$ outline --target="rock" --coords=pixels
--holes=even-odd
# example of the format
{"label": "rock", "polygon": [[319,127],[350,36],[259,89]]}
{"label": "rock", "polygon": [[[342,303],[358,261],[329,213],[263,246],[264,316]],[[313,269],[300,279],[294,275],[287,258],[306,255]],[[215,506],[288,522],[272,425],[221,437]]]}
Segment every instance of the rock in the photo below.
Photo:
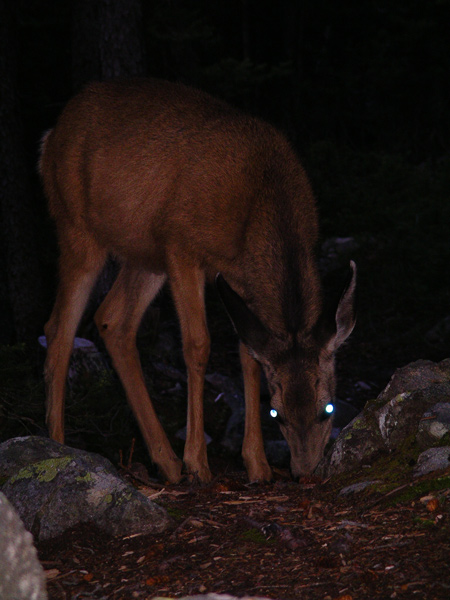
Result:
{"label": "rock", "polygon": [[396,370],[389,383],[378,397],[379,402],[383,404],[402,393],[426,388],[436,384],[450,382],[450,358],[438,363],[426,360],[420,360],[412,363],[402,368]]}
{"label": "rock", "polygon": [[0,563],[1,567],[0,582],[0,599],[5,600],[47,600],[44,572],[38,560],[32,536],[25,528],[18,515],[4,494],[0,493]]}
{"label": "rock", "polygon": [[169,517],[162,508],[153,503],[118,476],[117,471],[108,460],[95,454],[70,448],[48,439],[31,436],[11,439],[0,445],[0,480],[6,480],[2,487],[2,491],[17,510],[27,529],[39,540],[52,538],[81,523],[95,522],[96,526],[110,535],[122,535],[136,533],[158,533],[165,530],[169,523]]}
{"label": "rock", "polygon": [[315,472],[320,477],[326,478],[341,472],[359,468],[361,464],[369,462],[382,451],[386,451],[385,445],[372,411],[368,410],[357,417],[343,429],[332,447],[331,452],[326,455],[320,462]]}
{"label": "rock", "polygon": [[[409,437],[417,435],[418,443],[425,442],[426,435],[430,435],[432,430],[435,435],[444,435],[448,430],[447,413],[450,409],[450,358],[438,363],[421,360],[397,370],[386,388],[381,392],[376,400],[369,401],[360,415],[345,427],[337,438],[328,455],[320,462],[316,471],[319,476],[326,477],[359,468],[363,464],[371,464],[377,456],[394,451]],[[434,426],[425,424],[424,415],[438,405],[436,409],[444,422]]]}
{"label": "rock", "polygon": [[369,481],[365,481],[356,483],[345,487],[340,490],[339,496],[344,496],[360,492],[364,490],[368,487],[381,483],[381,480],[373,480]]}
{"label": "rock", "polygon": [[422,448],[427,448],[437,443],[445,435],[450,432],[450,401],[446,403],[440,402],[431,407],[431,409],[423,415],[421,422],[419,424],[418,433],[416,437],[419,444]]}
{"label": "rock", "polygon": [[446,468],[450,467],[450,446],[444,446],[446,447],[431,448],[425,451],[418,457],[417,464],[414,470],[414,476],[417,477],[421,476],[436,470],[446,469]]}
{"label": "rock", "polygon": [[450,382],[434,384],[425,388],[412,391],[406,391],[397,395],[391,399],[381,408],[376,413],[380,431],[386,446],[389,450],[395,449],[406,437],[417,432],[419,425],[424,413],[432,406],[436,403],[443,402],[450,400]]}
{"label": "rock", "polygon": [[344,400],[337,399],[335,403],[335,409],[333,419],[333,428],[341,429],[348,425],[351,421],[357,417],[359,413],[359,411],[355,406]]}
{"label": "rock", "polygon": [[[87,387],[100,376],[110,372],[111,370],[106,358],[98,349],[92,341],[79,337],[75,337],[68,372],[68,378],[67,380],[69,389],[74,393]],[[47,341],[45,336],[40,336],[38,340],[40,345],[44,348],[47,348]]]}

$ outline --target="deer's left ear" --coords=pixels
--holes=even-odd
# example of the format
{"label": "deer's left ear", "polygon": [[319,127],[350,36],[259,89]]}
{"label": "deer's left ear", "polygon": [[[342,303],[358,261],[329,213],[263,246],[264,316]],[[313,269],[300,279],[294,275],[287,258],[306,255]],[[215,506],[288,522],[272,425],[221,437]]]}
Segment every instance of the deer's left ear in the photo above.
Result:
{"label": "deer's left ear", "polygon": [[233,290],[220,273],[216,277],[216,284],[219,294],[224,305],[236,331],[242,342],[257,354],[262,354],[267,342],[269,338],[269,334],[267,330],[256,315],[252,312],[243,299]]}
{"label": "deer's left ear", "polygon": [[335,316],[335,332],[328,344],[330,348],[334,353],[349,336],[353,330],[356,322],[355,301],[356,275],[357,270],[354,261],[350,261],[350,266],[352,270],[351,280],[348,286],[344,291],[338,305]]}

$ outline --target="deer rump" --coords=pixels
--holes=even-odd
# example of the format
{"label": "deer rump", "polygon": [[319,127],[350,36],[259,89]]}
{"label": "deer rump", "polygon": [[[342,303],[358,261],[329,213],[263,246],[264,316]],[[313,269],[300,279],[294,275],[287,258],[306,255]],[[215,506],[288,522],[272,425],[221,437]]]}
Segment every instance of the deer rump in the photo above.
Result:
{"label": "deer rump", "polygon": [[188,378],[187,436],[183,460],[187,473],[203,482],[211,479],[203,430],[203,385],[210,344],[204,305],[204,281],[216,277],[218,290],[239,337],[245,390],[246,418],[242,453],[250,480],[269,480],[272,474],[265,455],[260,423],[259,391],[260,369],[264,369],[271,391],[271,402],[291,451],[291,469],[295,476],[310,473],[320,460],[331,430],[331,420],[323,417],[323,410],[334,394],[334,353],[354,327],[353,301],[356,269],[352,262],[352,279],[332,316],[323,314],[320,284],[314,253],[318,232],[316,206],[308,180],[288,141],[276,129],[200,91],[182,85],[150,79],[91,84],[67,104],[56,125],[43,139],[40,169],[51,215],[56,223],[60,252],[58,293],[53,311],[45,328],[48,344],[45,372],[47,396],[47,424],[52,438],[63,443],[65,382],[74,336],[92,288],[110,253],[120,260],[120,273],[94,318],[119,376],[151,456],[165,478],[174,483],[182,477],[182,464],[172,449],[156,415],[146,389],[135,343],[136,332],[146,308],[168,278],[179,319]]}

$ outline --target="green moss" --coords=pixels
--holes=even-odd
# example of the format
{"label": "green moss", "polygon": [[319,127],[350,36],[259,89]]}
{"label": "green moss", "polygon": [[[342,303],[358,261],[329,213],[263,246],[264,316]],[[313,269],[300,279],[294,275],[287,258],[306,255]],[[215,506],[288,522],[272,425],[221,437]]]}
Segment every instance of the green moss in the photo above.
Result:
{"label": "green moss", "polygon": [[60,472],[66,468],[69,463],[73,460],[69,455],[68,457],[46,459],[23,468],[19,470],[19,472],[10,479],[11,483],[24,479],[29,479],[34,478],[41,482],[51,482]]}
{"label": "green moss", "polygon": [[[131,492],[124,492],[120,494],[115,498],[115,505],[119,506],[125,502],[125,503],[130,501],[132,497],[132,496]],[[111,497],[111,500],[108,499],[108,503],[114,501],[114,498],[109,493],[108,498]]]}
{"label": "green moss", "polygon": [[88,483],[93,481],[93,477],[91,472],[87,472],[84,476],[80,476],[76,477],[76,481],[79,482],[84,482]]}
{"label": "green moss", "polygon": [[401,491],[391,500],[387,504],[389,507],[397,504],[410,502],[430,493],[450,488],[450,476],[446,476],[440,478],[432,479],[416,483]]}
{"label": "green moss", "polygon": [[364,470],[364,478],[381,479],[385,484],[394,483],[398,485],[411,473],[422,450],[416,443],[415,432],[404,440],[396,450],[388,454],[384,454],[377,459],[370,468]]}
{"label": "green moss", "polygon": [[433,520],[420,518],[421,517],[416,517],[412,520],[421,528],[428,529],[433,528],[435,527],[435,523]]}
{"label": "green moss", "polygon": [[173,507],[167,507],[163,506],[170,517],[176,520],[183,520],[185,517],[184,513],[178,509]]}
{"label": "green moss", "polygon": [[269,544],[272,540],[269,540],[264,536],[262,532],[255,528],[253,528],[243,532],[240,536],[242,540],[256,543],[265,545]]}
{"label": "green moss", "polygon": [[439,439],[434,445],[436,447],[441,447],[450,446],[450,432],[447,432],[444,436]]}

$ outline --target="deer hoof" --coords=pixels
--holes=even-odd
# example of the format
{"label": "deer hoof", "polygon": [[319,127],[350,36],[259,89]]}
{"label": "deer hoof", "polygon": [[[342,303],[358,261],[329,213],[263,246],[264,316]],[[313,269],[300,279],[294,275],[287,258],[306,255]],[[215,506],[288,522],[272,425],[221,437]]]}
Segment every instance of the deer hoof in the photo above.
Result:
{"label": "deer hoof", "polygon": [[169,463],[163,465],[159,464],[158,466],[160,471],[163,478],[170,483],[174,484],[179,483],[182,478],[182,462],[179,458],[171,459]]}
{"label": "deer hoof", "polygon": [[260,463],[251,465],[246,465],[249,480],[251,483],[262,482],[270,482],[273,478],[272,471],[270,467],[267,462]]}
{"label": "deer hoof", "polygon": [[205,465],[186,465],[186,470],[188,477],[191,482],[196,482],[205,484],[211,482],[212,478],[211,472],[207,464]]}

